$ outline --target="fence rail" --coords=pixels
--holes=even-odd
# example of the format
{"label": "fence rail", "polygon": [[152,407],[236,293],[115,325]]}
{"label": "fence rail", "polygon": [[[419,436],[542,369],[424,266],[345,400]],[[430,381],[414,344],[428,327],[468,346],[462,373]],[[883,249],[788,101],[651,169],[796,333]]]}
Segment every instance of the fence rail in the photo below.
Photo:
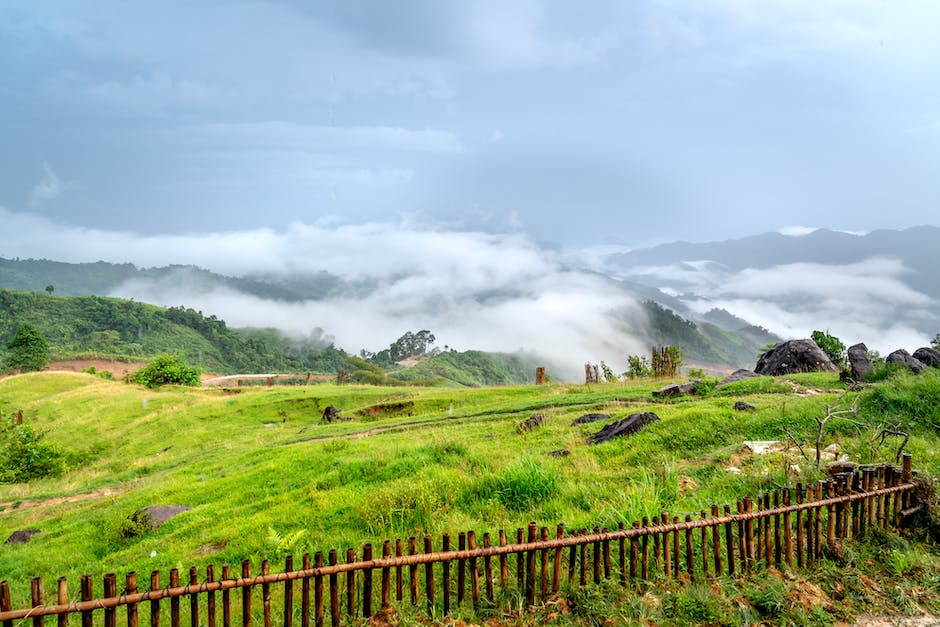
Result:
{"label": "fence rail", "polygon": [[[81,614],[81,627],[92,627],[94,611],[103,614],[103,627],[116,627],[117,607],[125,606],[128,627],[138,627],[140,603],[149,614],[149,627],[161,627],[161,600],[170,599],[170,627],[181,627],[180,598],[188,597],[190,627],[251,626],[255,613],[252,608],[254,588],[261,587],[261,617],[264,627],[272,627],[272,585],[276,585],[283,604],[282,625],[292,627],[296,617],[302,627],[324,625],[328,602],[331,625],[341,625],[344,613],[350,620],[373,615],[375,574],[379,575],[378,599],[381,609],[392,606],[392,574],[395,602],[404,602],[406,582],[410,604],[417,605],[423,596],[430,616],[450,615],[453,603],[464,604],[468,593],[474,607],[495,603],[494,587],[511,588],[509,557],[515,555],[515,587],[530,606],[557,592],[562,580],[578,586],[611,578],[614,571],[623,584],[657,578],[690,578],[746,572],[763,565],[809,566],[825,556],[823,549],[865,533],[868,528],[899,527],[903,518],[917,510],[909,494],[914,487],[911,455],[905,455],[900,468],[889,465],[870,467],[805,486],[801,484],[738,500],[734,512],[729,504],[700,511],[697,519],[687,513],[683,520],[667,512],[610,530],[597,528],[570,531],[560,523],[551,539],[549,529],[533,523],[516,530],[516,541],[510,545],[505,530],[498,531],[495,545],[489,533],[483,533],[481,546],[474,531],[457,533],[457,547],[451,547],[452,535],[443,534],[439,551],[434,550],[432,538],[426,535],[420,548],[416,538],[382,542],[380,556],[374,556],[372,544],[364,544],[359,560],[354,549],[347,549],[343,563],[337,550],[302,555],[301,567],[295,570],[293,556],[287,556],[283,572],[271,573],[269,561],[262,561],[260,574],[251,575],[251,561],[243,560],[236,575],[228,564],[223,565],[218,580],[214,566],[207,566],[202,582],[195,567],[189,569],[189,581],[181,583],[179,570],[171,569],[167,586],[162,585],[160,571],[151,572],[148,590],[139,591],[136,572],[126,574],[122,592],[117,592],[117,577],[113,572],[103,576],[103,596],[94,597],[92,575],[80,577],[80,600],[70,602],[66,577],[56,580],[56,604],[45,604],[43,583],[38,577],[31,580],[31,607],[12,609],[9,582],[0,581],[0,624],[13,627],[14,621],[31,620],[34,627],[43,627],[46,616],[57,616],[57,627],[67,627],[70,614]],[[241,610],[234,624],[231,592],[241,590]],[[300,581],[300,608],[294,605],[294,583]],[[422,578],[418,566],[423,566],[424,594],[419,593]],[[205,608],[205,621],[200,620],[201,606]],[[618,561],[612,569],[612,553]]]}

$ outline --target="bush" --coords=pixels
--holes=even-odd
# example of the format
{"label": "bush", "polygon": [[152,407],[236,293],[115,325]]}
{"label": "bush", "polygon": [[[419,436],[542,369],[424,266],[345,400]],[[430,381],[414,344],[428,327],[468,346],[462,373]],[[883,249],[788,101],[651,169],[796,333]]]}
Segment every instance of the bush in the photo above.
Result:
{"label": "bush", "polygon": [[521,459],[501,470],[483,478],[474,485],[466,496],[470,499],[483,501],[492,498],[502,504],[509,511],[525,511],[553,497],[557,490],[557,476],[553,469],[531,459]]}
{"label": "bush", "polygon": [[42,370],[48,366],[49,360],[49,350],[46,340],[34,326],[29,324],[22,324],[17,331],[7,346],[8,352],[5,362],[6,368],[27,372]]}
{"label": "bush", "polygon": [[839,338],[831,335],[827,332],[823,332],[818,330],[814,330],[811,335],[812,339],[834,364],[842,368],[846,367],[846,348]]}
{"label": "bush", "polygon": [[154,388],[168,384],[195,386],[201,385],[200,375],[201,369],[186,363],[182,356],[164,354],[149,363],[143,368],[130,375],[130,381],[150,388]]}
{"label": "bush", "polygon": [[59,475],[65,469],[61,453],[52,445],[43,441],[44,434],[35,432],[30,425],[5,426],[0,434],[0,483],[20,483],[51,476]]}

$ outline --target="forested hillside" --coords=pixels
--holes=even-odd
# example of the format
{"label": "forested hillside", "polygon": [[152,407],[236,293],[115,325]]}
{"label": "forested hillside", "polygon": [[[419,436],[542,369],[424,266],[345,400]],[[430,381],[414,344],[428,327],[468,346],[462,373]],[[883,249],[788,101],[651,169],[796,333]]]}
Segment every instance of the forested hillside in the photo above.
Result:
{"label": "forested hillside", "polygon": [[272,329],[238,331],[228,328],[224,321],[184,307],[164,308],[129,300],[96,296],[65,297],[46,294],[0,290],[0,346],[5,347],[19,325],[27,323],[36,327],[47,341],[54,359],[88,355],[140,359],[164,352],[181,353],[192,363],[215,372],[276,372],[305,371],[333,373],[345,367],[345,354],[315,332],[310,338],[293,340]]}

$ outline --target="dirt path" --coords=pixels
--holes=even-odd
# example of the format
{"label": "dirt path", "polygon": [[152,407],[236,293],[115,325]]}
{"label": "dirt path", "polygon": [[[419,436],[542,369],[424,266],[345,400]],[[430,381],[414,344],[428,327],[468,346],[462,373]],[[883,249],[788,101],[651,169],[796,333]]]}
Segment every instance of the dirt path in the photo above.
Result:
{"label": "dirt path", "polygon": [[113,496],[126,491],[126,488],[105,488],[98,491],[87,493],[43,499],[33,499],[25,498],[12,501],[0,502],[0,510],[5,512],[51,506]]}

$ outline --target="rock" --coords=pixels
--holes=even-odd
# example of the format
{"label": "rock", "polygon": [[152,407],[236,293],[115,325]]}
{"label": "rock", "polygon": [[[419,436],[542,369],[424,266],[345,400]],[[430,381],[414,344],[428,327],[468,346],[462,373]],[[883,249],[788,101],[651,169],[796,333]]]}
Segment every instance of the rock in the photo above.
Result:
{"label": "rock", "polygon": [[652,422],[660,420],[659,416],[652,412],[633,413],[628,417],[605,426],[597,433],[592,436],[587,440],[589,444],[598,444],[609,441],[614,438],[630,435],[640,430]]}
{"label": "rock", "polygon": [[567,449],[557,449],[559,450],[554,450],[549,453],[549,456],[561,458],[570,456],[571,452]]}
{"label": "rock", "polygon": [[810,339],[784,341],[776,345],[761,356],[754,371],[760,375],[775,376],[796,373],[821,371],[838,372],[838,368],[818,346]]}
{"label": "rock", "polygon": [[520,433],[525,433],[543,425],[543,415],[535,415],[517,425],[516,431]]}
{"label": "rock", "polygon": [[926,368],[926,365],[918,359],[912,356],[905,349],[898,349],[887,356],[885,360],[888,364],[902,365],[910,369],[913,373],[918,374]]}
{"label": "rock", "polygon": [[742,473],[741,469],[733,466],[731,466],[725,468],[726,472],[733,474],[740,474]]}
{"label": "rock", "polygon": [[913,353],[913,357],[920,361],[927,366],[936,368],[940,368],[940,351],[927,347],[923,347],[918,349]]}
{"label": "rock", "polygon": [[738,401],[734,404],[733,409],[737,411],[756,411],[757,409],[756,407],[746,402],[742,401]]}
{"label": "rock", "polygon": [[678,396],[692,393],[695,387],[702,384],[701,380],[696,379],[685,383],[679,384],[668,385],[652,392],[653,397],[667,397]]}
{"label": "rock", "polygon": [[321,422],[330,423],[341,419],[340,416],[340,411],[332,405],[328,405],[325,409],[323,413],[321,418]]}
{"label": "rock", "polygon": [[744,369],[740,369],[735,371],[716,385],[714,389],[717,389],[732,383],[746,379],[761,376],[750,370]]}
{"label": "rock", "polygon": [[157,528],[169,520],[182,513],[191,509],[189,506],[172,506],[150,505],[135,511],[130,520],[138,525],[145,526],[151,530]]}
{"label": "rock", "polygon": [[611,419],[610,418],[610,415],[601,413],[589,413],[579,417],[572,422],[571,426],[573,426]]}
{"label": "rock", "polygon": [[755,455],[763,455],[775,452],[780,452],[786,449],[785,444],[781,441],[743,441],[743,448]]}
{"label": "rock", "polygon": [[41,533],[41,530],[37,529],[24,529],[14,531],[4,542],[5,545],[19,545],[28,543],[34,535]]}
{"label": "rock", "polygon": [[840,460],[831,462],[826,466],[826,472],[828,476],[833,477],[845,473],[854,473],[857,467],[857,463],[849,461]]}
{"label": "rock", "polygon": [[856,381],[865,381],[873,369],[867,347],[864,343],[859,343],[852,346],[847,349],[847,356],[851,377]]}

